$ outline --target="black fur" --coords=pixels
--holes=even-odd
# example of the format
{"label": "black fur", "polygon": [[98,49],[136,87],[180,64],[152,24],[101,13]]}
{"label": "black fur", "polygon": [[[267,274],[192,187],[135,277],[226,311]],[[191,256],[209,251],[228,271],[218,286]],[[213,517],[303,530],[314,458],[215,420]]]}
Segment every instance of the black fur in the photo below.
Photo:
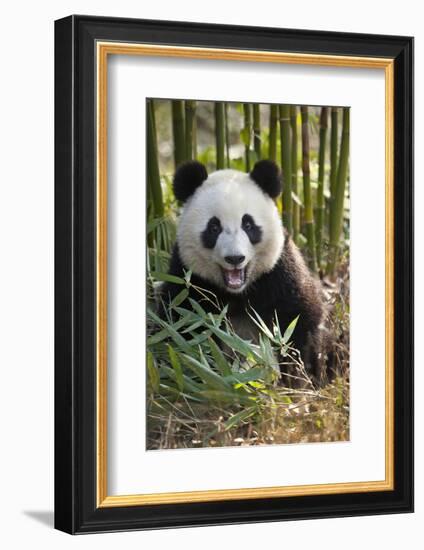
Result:
{"label": "black fur", "polygon": [[256,224],[253,218],[250,214],[245,214],[242,219],[242,228],[246,233],[248,235],[249,239],[252,244],[257,244],[261,241],[262,237],[262,231],[261,227]]}
{"label": "black fur", "polygon": [[175,174],[173,182],[174,196],[175,194],[176,199],[184,203],[208,177],[207,171],[204,165],[196,161],[189,161],[179,166]]}
{"label": "black fur", "polygon": [[222,231],[222,227],[219,219],[214,215],[208,222],[206,229],[201,233],[201,238],[203,246],[208,249],[213,249],[219,236]]}
{"label": "black fur", "polygon": [[277,165],[273,161],[267,160],[260,160],[255,165],[249,176],[257,183],[257,185],[261,188],[263,192],[267,194],[272,198],[278,197],[282,190],[282,184],[279,170]]}
{"label": "black fur", "polygon": [[[243,294],[231,294],[194,274],[191,280],[193,285],[213,291],[221,304],[229,304],[228,316],[246,315],[250,305],[270,327],[276,312],[282,332],[299,315],[298,321],[292,337],[294,346],[300,353],[310,375],[318,382],[322,377],[320,355],[322,344],[321,330],[318,326],[322,323],[325,311],[320,282],[311,275],[291,238],[287,234],[283,250],[274,268],[269,272],[264,274],[247,288]],[[177,243],[173,251],[169,273],[181,277],[187,269],[183,267]],[[173,283],[165,283],[162,288],[162,295],[165,301],[171,301],[181,290],[181,286]],[[216,313],[214,306],[191,287],[189,296],[202,303],[203,309]],[[191,308],[188,298],[182,307]]]}

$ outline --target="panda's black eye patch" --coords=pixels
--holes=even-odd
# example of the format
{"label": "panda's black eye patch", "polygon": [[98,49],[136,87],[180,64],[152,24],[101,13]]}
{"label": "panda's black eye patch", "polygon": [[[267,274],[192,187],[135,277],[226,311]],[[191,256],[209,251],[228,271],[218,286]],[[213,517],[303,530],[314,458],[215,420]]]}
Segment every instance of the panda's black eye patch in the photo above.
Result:
{"label": "panda's black eye patch", "polygon": [[257,244],[261,241],[262,237],[262,231],[261,227],[256,224],[253,218],[250,214],[245,214],[242,219],[242,228],[246,233],[248,235],[249,239],[252,244]]}
{"label": "panda's black eye patch", "polygon": [[205,230],[201,234],[201,239],[204,247],[209,249],[213,249],[219,236],[222,231],[222,227],[219,219],[215,216],[210,218],[207,225]]}

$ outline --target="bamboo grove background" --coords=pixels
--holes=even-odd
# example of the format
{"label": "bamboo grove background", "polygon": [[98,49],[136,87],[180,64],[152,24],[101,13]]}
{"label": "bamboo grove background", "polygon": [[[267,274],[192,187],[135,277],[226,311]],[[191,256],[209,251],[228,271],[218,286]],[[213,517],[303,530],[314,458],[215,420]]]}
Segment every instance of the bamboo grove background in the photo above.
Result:
{"label": "bamboo grove background", "polygon": [[[147,378],[147,449],[335,441],[349,439],[349,108],[151,99],[146,104],[147,134]],[[189,271],[183,279],[170,275],[168,269],[180,207],[172,192],[172,178],[177,166],[187,160],[196,159],[206,165],[209,173],[219,169],[232,168],[247,172],[262,158],[272,159],[280,166],[283,177],[283,194],[276,202],[285,227],[302,251],[312,271],[321,277],[330,312],[327,325],[331,340],[327,352],[327,365],[335,375],[318,387],[310,378],[304,365],[291,347],[291,335],[295,327],[295,320],[287,327],[272,326],[272,331],[257,317],[259,343],[244,340],[235,332],[228,318],[225,304],[218,307],[219,314],[206,314],[200,301],[190,300],[190,308],[184,307],[191,283]],[[157,316],[158,288],[163,281],[172,281],[182,289],[169,306],[166,320]],[[279,369],[294,372],[301,383],[296,389],[288,384],[286,388],[279,381]],[[276,370],[276,357],[284,357]]]}
{"label": "bamboo grove background", "polygon": [[187,160],[196,159],[205,164],[209,172],[227,167],[249,172],[257,160],[267,158],[279,163],[283,178],[283,193],[278,203],[284,226],[304,253],[311,270],[334,278],[341,258],[348,252],[349,238],[349,164],[350,108],[215,102],[184,100],[152,100],[147,101],[148,141],[148,174],[147,181],[148,217],[149,223],[167,216],[167,229],[172,238],[172,220],[179,210],[172,196],[172,176],[177,166]]}

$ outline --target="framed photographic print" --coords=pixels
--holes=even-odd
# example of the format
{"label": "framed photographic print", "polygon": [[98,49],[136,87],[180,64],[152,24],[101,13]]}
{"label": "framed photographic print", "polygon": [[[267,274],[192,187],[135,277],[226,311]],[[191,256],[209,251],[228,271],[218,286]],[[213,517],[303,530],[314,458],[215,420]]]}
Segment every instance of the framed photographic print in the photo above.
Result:
{"label": "framed photographic print", "polygon": [[78,533],[405,512],[413,510],[413,127],[413,38],[403,37],[76,16],[70,16],[55,23],[55,528],[74,534]]}

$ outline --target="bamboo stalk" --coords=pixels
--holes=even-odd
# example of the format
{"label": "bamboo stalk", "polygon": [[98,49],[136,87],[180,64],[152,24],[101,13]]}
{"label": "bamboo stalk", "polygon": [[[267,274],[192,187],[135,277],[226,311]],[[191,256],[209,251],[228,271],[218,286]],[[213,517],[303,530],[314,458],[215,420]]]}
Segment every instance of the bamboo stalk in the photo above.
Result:
{"label": "bamboo stalk", "polygon": [[193,145],[192,158],[195,159],[197,158],[197,118],[195,114],[195,116],[193,126]]}
{"label": "bamboo stalk", "polygon": [[196,157],[194,157],[194,131],[195,121],[196,105],[196,101],[191,100],[187,100],[185,103],[185,160],[191,160]]}
{"label": "bamboo stalk", "polygon": [[337,178],[338,149],[338,107],[331,107],[331,125],[330,148],[330,189],[329,212],[329,234],[333,233],[332,222],[334,215],[334,206]]}
{"label": "bamboo stalk", "polygon": [[342,134],[340,146],[340,151],[334,200],[333,219],[330,225],[333,231],[330,234],[329,261],[327,265],[327,273],[333,276],[336,268],[341,241],[344,211],[344,203],[348,169],[350,138],[350,109],[346,106],[343,110]]}
{"label": "bamboo stalk", "polygon": [[[150,172],[149,173],[150,164],[149,145],[150,135],[157,136],[156,127],[156,121],[154,104],[154,100],[147,100],[146,105],[147,129],[148,133],[147,142],[147,164],[146,198],[147,200],[147,220],[150,221],[155,218],[155,210],[150,181],[151,181]],[[147,243],[150,248],[155,247],[153,231],[147,234]]]}
{"label": "bamboo stalk", "polygon": [[226,164],[227,168],[230,168],[230,163],[231,165],[230,158],[230,141],[229,120],[229,107],[228,103],[225,103],[225,133],[226,155]]}
{"label": "bamboo stalk", "polygon": [[[291,142],[291,159],[292,181],[292,191],[297,197],[299,193],[298,186],[298,142],[297,119],[297,106],[290,106],[290,121],[292,141]],[[295,201],[293,201],[293,237],[296,243],[297,241],[300,229],[300,205]]]}
{"label": "bamboo stalk", "polygon": [[259,160],[261,159],[261,136],[260,113],[260,104],[253,104],[253,122],[254,144],[254,148],[256,155],[256,159]]}
{"label": "bamboo stalk", "polygon": [[154,112],[154,105],[153,100],[148,100],[147,103],[148,136],[147,143],[147,158],[148,194],[151,198],[153,207],[153,215],[156,217],[163,217],[164,213],[164,209],[159,167],[157,147],[157,141],[155,129]]}
{"label": "bamboo stalk", "polygon": [[277,136],[278,114],[278,109],[279,111],[278,105],[272,104],[270,106],[269,133],[269,151],[268,153],[269,159],[275,162],[277,161]]}
{"label": "bamboo stalk", "polygon": [[279,105],[280,123],[281,158],[282,171],[283,175],[283,223],[290,235],[293,232],[292,221],[292,178],[291,157],[290,114],[290,105]]}
{"label": "bamboo stalk", "polygon": [[184,100],[172,100],[172,122],[174,145],[174,153],[175,169],[185,160],[185,132],[184,109]]}
{"label": "bamboo stalk", "polygon": [[302,168],[303,176],[304,198],[304,215],[309,259],[309,266],[313,271],[317,271],[315,236],[312,197],[310,181],[310,154],[309,131],[309,115],[307,106],[301,106],[302,132]]}
{"label": "bamboo stalk", "polygon": [[244,127],[243,131],[244,135],[245,151],[245,159],[246,171],[249,172],[251,168],[250,163],[250,153],[251,133],[252,129],[251,114],[251,107],[249,103],[243,103],[244,121]]}
{"label": "bamboo stalk", "polygon": [[223,102],[214,102],[215,122],[215,128],[216,150],[216,166],[217,170],[223,169],[225,166],[225,111]]}
{"label": "bamboo stalk", "polygon": [[317,263],[318,267],[321,267],[322,255],[322,241],[324,220],[325,208],[324,185],[325,165],[326,142],[328,123],[328,107],[321,107],[320,125],[319,146],[319,160],[318,183],[317,199],[316,218],[316,229]]}
{"label": "bamboo stalk", "polygon": [[[146,102],[146,107],[147,115],[148,117],[150,112],[150,115],[152,121],[153,135],[155,136],[156,142],[157,144],[157,136],[156,115],[156,109],[155,104],[153,99],[147,99]],[[151,105],[151,109],[149,110],[149,102]]]}

